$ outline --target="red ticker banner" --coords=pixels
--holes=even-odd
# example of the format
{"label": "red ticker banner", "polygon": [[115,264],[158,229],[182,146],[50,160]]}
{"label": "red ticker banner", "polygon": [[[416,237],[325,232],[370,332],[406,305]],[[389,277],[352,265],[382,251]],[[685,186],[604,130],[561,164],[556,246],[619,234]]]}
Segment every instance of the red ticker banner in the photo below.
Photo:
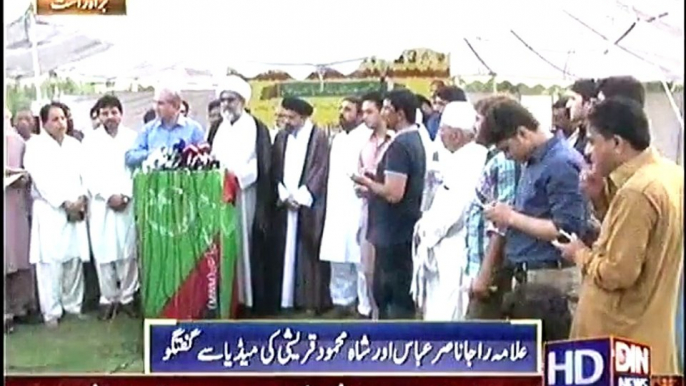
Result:
{"label": "red ticker banner", "polygon": [[10,386],[175,386],[304,386],[422,386],[426,385],[437,386],[539,386],[543,383],[541,377],[447,377],[425,376],[381,377],[345,377],[339,376],[331,377],[277,376],[273,377],[259,376],[241,377],[237,376],[225,377],[216,377],[142,376],[61,377],[41,377],[7,376],[5,380],[5,385]]}

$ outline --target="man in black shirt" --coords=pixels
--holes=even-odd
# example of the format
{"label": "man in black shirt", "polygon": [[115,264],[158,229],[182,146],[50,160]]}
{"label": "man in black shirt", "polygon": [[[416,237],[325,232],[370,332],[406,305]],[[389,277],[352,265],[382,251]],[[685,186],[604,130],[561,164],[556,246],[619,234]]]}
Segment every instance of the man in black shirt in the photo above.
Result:
{"label": "man in black shirt", "polygon": [[373,285],[374,298],[379,308],[379,319],[414,319],[415,315],[414,303],[409,292],[413,273],[412,250],[412,238],[414,226],[421,214],[420,207],[424,185],[426,162],[424,150],[415,120],[418,103],[416,96],[408,90],[396,90],[389,93],[384,101],[382,115],[390,128],[397,133],[381,159],[375,176],[353,176],[353,180],[370,193],[369,206],[368,240],[374,245],[376,252]]}

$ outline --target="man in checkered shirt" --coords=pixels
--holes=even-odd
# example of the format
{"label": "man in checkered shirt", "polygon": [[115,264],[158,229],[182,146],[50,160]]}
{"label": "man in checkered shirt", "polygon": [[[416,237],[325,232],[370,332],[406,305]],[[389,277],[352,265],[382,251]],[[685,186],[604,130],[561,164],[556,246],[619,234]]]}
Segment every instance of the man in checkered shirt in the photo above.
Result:
{"label": "man in checkered shirt", "polygon": [[[493,202],[513,204],[520,173],[520,165],[506,157],[504,153],[491,146],[480,182],[475,193],[475,199],[468,210],[466,221],[467,235],[466,239],[468,262],[466,275],[472,279],[469,304],[467,314],[467,319],[501,319],[502,314],[501,309],[504,294],[511,289],[512,273],[503,267],[505,238],[503,232],[496,229],[494,225],[486,220],[483,211],[483,206]],[[511,97],[503,95],[497,95],[478,101],[475,106],[478,114],[478,130],[477,141],[483,143],[487,136],[481,126],[483,115],[493,103]]]}

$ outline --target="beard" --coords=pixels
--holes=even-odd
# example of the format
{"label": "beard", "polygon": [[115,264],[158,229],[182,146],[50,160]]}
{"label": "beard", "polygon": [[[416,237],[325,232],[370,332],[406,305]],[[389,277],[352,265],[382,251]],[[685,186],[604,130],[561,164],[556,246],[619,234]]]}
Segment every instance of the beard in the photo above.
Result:
{"label": "beard", "polygon": [[235,115],[233,112],[227,109],[228,110],[224,110],[221,112],[221,116],[224,121],[233,122]]}
{"label": "beard", "polygon": [[339,123],[342,129],[343,129],[347,131],[354,129],[358,125],[356,121],[349,121],[343,118],[344,117],[339,117]]}

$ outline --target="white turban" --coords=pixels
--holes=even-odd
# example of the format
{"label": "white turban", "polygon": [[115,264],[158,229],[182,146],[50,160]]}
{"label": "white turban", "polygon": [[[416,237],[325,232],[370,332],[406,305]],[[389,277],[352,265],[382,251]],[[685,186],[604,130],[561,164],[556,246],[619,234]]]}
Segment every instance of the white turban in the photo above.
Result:
{"label": "white turban", "polygon": [[242,98],[243,98],[246,104],[250,101],[251,97],[252,91],[250,84],[240,77],[235,75],[232,75],[225,78],[219,85],[216,91],[217,98],[219,98],[222,92],[233,92],[237,94]]}
{"label": "white turban", "polygon": [[462,101],[458,101],[456,102],[451,102],[446,105],[441,117],[440,125],[467,131],[474,131],[477,119],[477,114],[471,103]]}

